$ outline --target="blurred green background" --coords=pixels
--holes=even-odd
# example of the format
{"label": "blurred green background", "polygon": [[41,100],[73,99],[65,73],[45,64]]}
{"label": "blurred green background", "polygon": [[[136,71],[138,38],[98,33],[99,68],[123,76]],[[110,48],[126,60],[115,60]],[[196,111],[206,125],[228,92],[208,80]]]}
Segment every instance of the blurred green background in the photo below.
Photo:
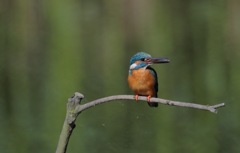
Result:
{"label": "blurred green background", "polygon": [[107,96],[134,93],[128,88],[127,79],[130,57],[138,52],[143,51],[155,57],[166,57],[171,59],[171,63],[153,66],[159,75],[159,98],[210,105],[221,103],[226,103],[226,107],[220,108],[218,114],[190,108],[184,108],[161,105],[157,108],[151,108],[144,102],[126,101],[116,101],[103,104],[85,111],[78,116],[75,129],[69,143],[68,153],[87,152],[91,153],[108,152],[133,152],[144,153],[148,152],[175,153],[183,152],[188,153],[235,153],[240,152],[240,101],[240,45],[240,0],[184,0],[180,1],[168,0],[70,0],[66,1],[58,0],[1,0],[0,5],[0,145],[0,153],[30,153],[55,152],[61,130],[65,117],[67,99],[77,91],[85,95],[83,103]]}

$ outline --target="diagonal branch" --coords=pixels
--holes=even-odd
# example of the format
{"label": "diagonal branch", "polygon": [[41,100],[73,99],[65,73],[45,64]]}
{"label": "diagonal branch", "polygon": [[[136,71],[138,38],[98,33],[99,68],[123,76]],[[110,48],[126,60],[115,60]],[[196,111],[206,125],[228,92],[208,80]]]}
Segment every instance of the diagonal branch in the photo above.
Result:
{"label": "diagonal branch", "polygon": [[[69,98],[68,100],[66,118],[63,125],[62,131],[60,136],[56,153],[65,153],[67,148],[68,143],[72,132],[75,127],[75,121],[78,115],[83,111],[91,107],[104,103],[111,101],[118,100],[135,100],[135,97],[132,95],[121,95],[111,96],[95,100],[91,102],[81,105],[81,100],[85,97],[80,93],[76,92],[73,97]],[[168,100],[157,98],[152,98],[151,97],[150,102],[155,102],[173,106],[187,107],[210,111],[210,112],[217,113],[216,107],[217,109],[226,105],[223,103],[211,106],[182,102]],[[147,101],[146,97],[142,96],[140,96],[137,98],[141,101]]]}

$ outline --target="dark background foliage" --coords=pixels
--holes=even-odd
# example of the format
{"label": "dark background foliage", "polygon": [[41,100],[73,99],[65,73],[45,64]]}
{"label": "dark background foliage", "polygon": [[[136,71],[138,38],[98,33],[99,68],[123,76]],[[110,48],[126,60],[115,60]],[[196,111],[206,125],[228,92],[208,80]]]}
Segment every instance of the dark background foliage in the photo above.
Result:
{"label": "dark background foliage", "polygon": [[65,116],[67,99],[77,91],[85,94],[84,103],[107,96],[122,94],[133,94],[129,88],[126,79],[128,74],[129,60],[133,54],[142,51],[146,52],[156,57],[169,57],[172,63],[153,66],[159,75],[159,97],[166,99],[210,105],[226,102],[226,107],[220,108],[218,114],[187,108],[180,108],[162,105],[157,108],[149,108],[145,102],[125,101],[117,101],[103,104],[85,111],[81,114],[76,122],[77,126],[70,140],[68,152],[135,152],[142,153],[151,152],[174,153],[178,152],[213,153],[240,152],[239,112],[240,104],[240,70],[240,0],[184,0],[180,1],[166,0],[70,0],[66,1],[52,0],[45,1],[35,0],[1,0],[0,5],[0,126],[0,152],[9,153],[20,152],[24,153],[29,152],[39,153],[55,151]]}

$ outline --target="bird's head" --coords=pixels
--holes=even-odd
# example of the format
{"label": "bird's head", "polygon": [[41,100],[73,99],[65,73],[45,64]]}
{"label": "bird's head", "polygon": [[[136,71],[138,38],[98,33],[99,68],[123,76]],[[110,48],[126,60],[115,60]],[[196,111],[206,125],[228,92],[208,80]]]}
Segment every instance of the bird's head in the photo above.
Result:
{"label": "bird's head", "polygon": [[167,58],[150,57],[152,56],[144,52],[140,52],[136,54],[130,59],[130,70],[138,69],[143,68],[145,68],[149,66],[149,65],[163,63],[168,63],[171,61]]}

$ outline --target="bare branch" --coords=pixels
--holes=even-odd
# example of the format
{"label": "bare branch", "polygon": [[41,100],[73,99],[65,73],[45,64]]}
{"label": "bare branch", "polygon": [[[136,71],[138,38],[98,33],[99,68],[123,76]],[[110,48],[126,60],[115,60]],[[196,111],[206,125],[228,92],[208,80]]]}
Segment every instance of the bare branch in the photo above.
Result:
{"label": "bare branch", "polygon": [[[85,97],[80,93],[76,92],[73,97],[69,98],[68,101],[67,108],[67,112],[65,121],[63,125],[62,131],[60,136],[56,153],[65,153],[67,148],[68,143],[72,132],[75,127],[75,121],[78,115],[83,111],[91,107],[104,103],[111,101],[118,100],[135,100],[134,96],[132,95],[121,95],[111,96],[95,100],[91,102],[81,105],[81,100]],[[155,102],[173,106],[187,107],[205,110],[215,113],[217,113],[216,107],[217,108],[222,107],[226,105],[223,103],[211,106],[182,102],[168,100],[157,98],[151,98],[150,102]],[[142,96],[139,96],[138,100],[143,101],[147,101],[146,97]]]}
{"label": "bare branch", "polygon": [[[168,100],[163,99],[159,98],[156,98],[152,97],[150,101],[150,102],[154,102],[161,103],[167,105],[183,107],[188,107],[193,108],[210,111],[210,112],[217,113],[216,107],[217,108],[222,107],[226,105],[223,103],[216,105],[212,106],[196,104],[192,103],[181,102]],[[87,103],[83,105],[81,105],[77,108],[79,112],[79,113],[89,108],[97,105],[100,104],[111,101],[118,100],[135,100],[134,95],[117,95],[115,96],[111,96],[95,100],[91,102]],[[142,96],[139,96],[138,100],[143,101],[147,101],[146,97]]]}

